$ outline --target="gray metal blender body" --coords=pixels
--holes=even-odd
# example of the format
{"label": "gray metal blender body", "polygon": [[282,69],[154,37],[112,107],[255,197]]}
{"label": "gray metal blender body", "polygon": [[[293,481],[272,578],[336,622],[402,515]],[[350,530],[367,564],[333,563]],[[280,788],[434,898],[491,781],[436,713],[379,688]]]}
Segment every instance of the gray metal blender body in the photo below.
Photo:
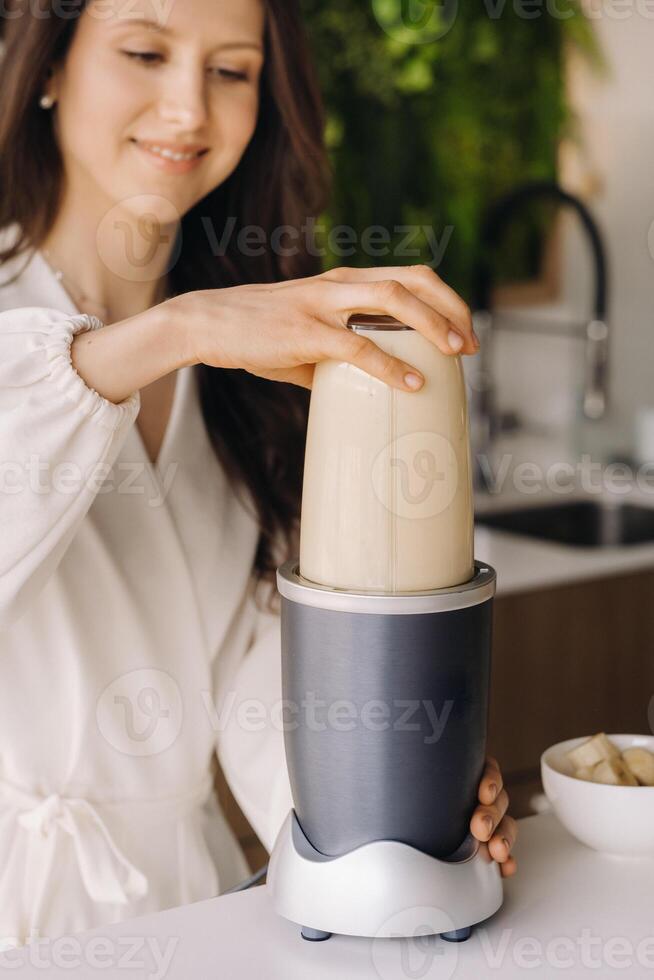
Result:
{"label": "gray metal blender body", "polygon": [[344,592],[315,585],[299,576],[296,561],[290,561],[277,572],[282,601],[282,687],[292,723],[285,726],[285,747],[297,821],[313,847],[324,855],[341,855],[372,841],[400,841],[436,858],[460,860],[469,838],[469,825],[485,760],[490,663],[492,598],[495,585],[495,571],[477,563],[474,579],[457,588],[389,595]]}

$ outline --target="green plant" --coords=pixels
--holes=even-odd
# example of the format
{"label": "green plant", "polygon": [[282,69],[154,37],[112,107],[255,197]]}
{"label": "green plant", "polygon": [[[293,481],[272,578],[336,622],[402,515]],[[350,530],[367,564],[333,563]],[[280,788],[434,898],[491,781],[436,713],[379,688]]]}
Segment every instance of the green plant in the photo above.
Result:
{"label": "green plant", "polygon": [[[334,167],[335,183],[332,205],[322,221],[329,228],[342,223],[354,227],[359,245],[347,258],[330,251],[325,260],[328,266],[429,262],[466,296],[478,250],[480,223],[486,207],[502,193],[527,180],[556,177],[558,143],[569,122],[564,85],[563,59],[566,44],[573,43],[597,58],[592,33],[575,0],[558,0],[556,18],[542,6],[539,16],[526,17],[523,11],[537,9],[538,1],[484,0],[476,5],[462,0],[450,26],[445,21],[441,38],[431,41],[416,30],[403,32],[387,29],[402,2],[406,11],[409,0],[302,0],[328,112],[327,138]],[[361,231],[374,224],[392,230],[389,254],[372,256],[360,246]],[[413,244],[419,254],[400,256],[391,253],[405,233],[392,231],[403,224],[422,227]],[[513,273],[532,262],[534,250],[513,241],[507,260]],[[441,244],[447,240],[441,263],[425,236],[424,227],[432,228]],[[430,0],[412,0],[425,10]],[[419,7],[412,20],[419,22]]]}

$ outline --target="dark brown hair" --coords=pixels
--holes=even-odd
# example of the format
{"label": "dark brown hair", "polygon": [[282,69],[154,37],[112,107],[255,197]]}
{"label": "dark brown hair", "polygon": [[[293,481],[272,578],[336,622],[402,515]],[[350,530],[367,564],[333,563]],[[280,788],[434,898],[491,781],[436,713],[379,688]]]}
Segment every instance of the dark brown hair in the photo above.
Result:
{"label": "dark brown hair", "polygon": [[[300,230],[308,217],[318,215],[328,200],[329,172],[323,140],[324,119],[322,105],[296,0],[266,0],[265,62],[260,80],[260,109],[255,132],[237,167],[228,179],[192,208],[181,220],[179,256],[169,275],[170,296],[192,290],[299,278],[320,272],[320,261],[308,251],[302,235],[297,235],[296,255],[278,255],[267,245],[260,256],[244,256],[237,247],[238,229],[251,224],[261,227],[269,244],[272,231],[284,224]],[[275,566],[296,547],[309,391],[297,386],[265,380],[243,371],[199,366],[195,368],[205,424],[216,453],[232,485],[259,521],[260,535],[255,561],[256,578],[273,582]],[[57,217],[62,191],[63,163],[54,134],[51,115],[37,105],[50,67],[64,59],[86,0],[66,4],[66,16],[57,15],[56,0],[39,6],[40,17],[34,17],[29,0],[15,0],[7,5],[0,26],[5,49],[0,66],[0,229],[17,222],[21,235],[0,256],[0,263],[33,248],[39,248]],[[234,229],[223,255],[212,254],[207,235],[207,225],[219,236],[230,218]]]}

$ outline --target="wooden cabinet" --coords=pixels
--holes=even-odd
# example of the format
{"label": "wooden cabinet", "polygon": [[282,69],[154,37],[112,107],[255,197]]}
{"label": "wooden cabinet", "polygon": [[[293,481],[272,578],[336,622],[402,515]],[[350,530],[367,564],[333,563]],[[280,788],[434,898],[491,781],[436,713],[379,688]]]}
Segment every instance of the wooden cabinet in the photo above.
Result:
{"label": "wooden cabinet", "polygon": [[508,782],[538,772],[540,755],[545,748],[560,740],[599,731],[651,733],[654,722],[654,569],[496,598],[494,608],[492,679],[488,748],[499,760]]}

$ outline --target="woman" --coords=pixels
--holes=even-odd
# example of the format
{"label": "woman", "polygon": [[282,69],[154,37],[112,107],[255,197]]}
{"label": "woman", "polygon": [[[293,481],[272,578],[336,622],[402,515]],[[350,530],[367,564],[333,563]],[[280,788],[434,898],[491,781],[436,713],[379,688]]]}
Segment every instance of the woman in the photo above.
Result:
{"label": "woman", "polygon": [[[7,947],[39,935],[60,935],[217,894],[248,874],[245,860],[212,792],[211,763],[216,752],[234,794],[264,845],[269,849],[291,804],[280,726],[272,724],[273,706],[280,697],[278,615],[259,599],[279,560],[295,548],[307,399],[315,363],[327,357],[345,360],[392,385],[411,391],[418,372],[344,329],[352,311],[392,313],[422,331],[445,353],[476,351],[468,309],[457,296],[426,268],[320,271],[306,241],[293,249],[270,245],[275,229],[297,228],[324,205],[326,182],[320,106],[295,6],[287,0],[186,0],[161,13],[160,1],[97,0],[43,8],[16,0],[5,9],[0,134],[2,285],[0,289],[0,523],[0,935]],[[471,828],[510,875],[515,831],[497,765],[490,760]],[[266,244],[254,247],[236,232],[255,223]]]}

